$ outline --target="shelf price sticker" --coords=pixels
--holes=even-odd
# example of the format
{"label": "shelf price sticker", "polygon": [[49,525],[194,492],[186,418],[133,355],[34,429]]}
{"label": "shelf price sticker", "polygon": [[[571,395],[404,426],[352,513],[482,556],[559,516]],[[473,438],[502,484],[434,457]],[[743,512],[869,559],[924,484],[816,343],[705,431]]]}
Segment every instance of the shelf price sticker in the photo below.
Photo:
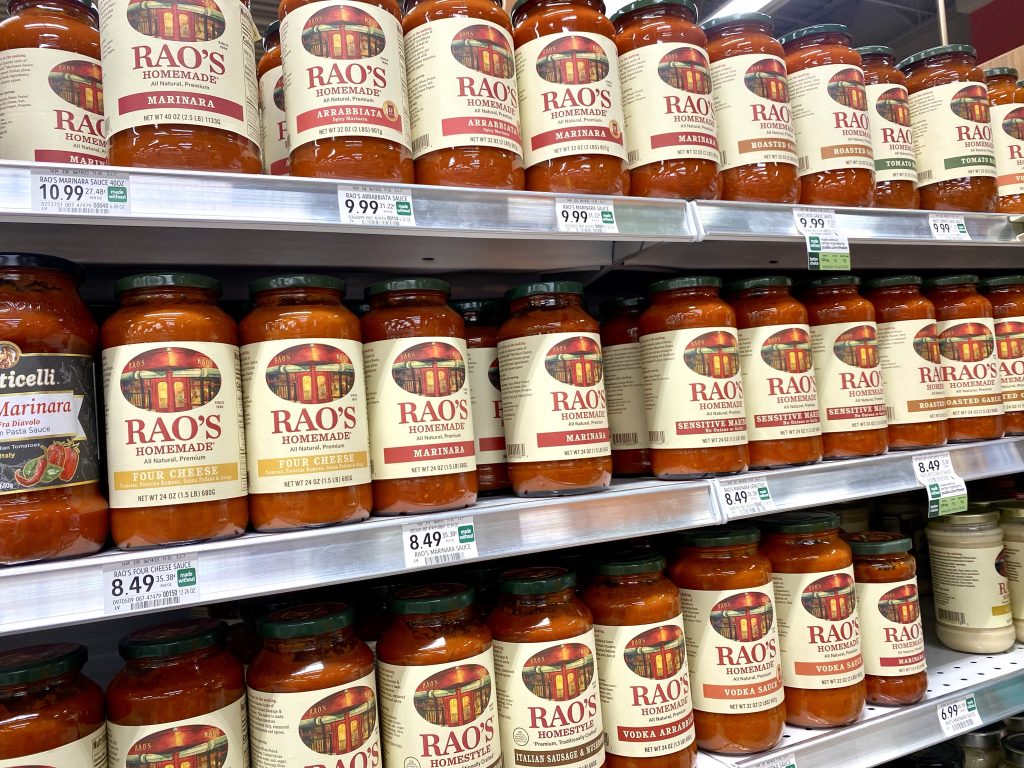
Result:
{"label": "shelf price sticker", "polygon": [[754,763],[748,763],[749,768],[797,768],[795,753],[790,752],[766,757]]}
{"label": "shelf price sticker", "polygon": [[397,190],[368,186],[356,186],[340,185],[338,191],[340,222],[344,225],[383,227],[416,227],[411,191],[405,189]]}
{"label": "shelf price sticker", "polygon": [[724,514],[725,520],[761,515],[775,510],[776,506],[771,494],[766,476],[727,478],[718,478],[713,481],[719,508]]}
{"label": "shelf price sticker", "polygon": [[811,208],[798,208],[793,209],[794,222],[798,231],[804,235],[808,257],[808,269],[818,271],[847,271],[851,269],[851,257],[848,239],[840,230],[835,211],[831,209]]}
{"label": "shelf price sticker", "polygon": [[556,222],[558,232],[600,234],[618,234],[618,229],[613,202],[580,198],[557,198],[555,202]]}
{"label": "shelf price sticker", "polygon": [[410,523],[402,526],[404,560],[406,568],[428,567],[452,564],[477,558],[478,554],[474,521],[471,515],[447,520]]}
{"label": "shelf price sticker", "polygon": [[199,601],[201,593],[198,554],[194,553],[158,556],[106,565],[103,572],[104,584],[104,615],[127,615],[150,610],[181,606]]}
{"label": "shelf price sticker", "polygon": [[957,241],[972,241],[969,233],[963,216],[936,214],[929,214],[929,229],[934,240]]}
{"label": "shelf price sticker", "polygon": [[924,487],[927,493],[929,502],[928,517],[936,517],[966,511],[968,504],[967,488],[964,481],[953,468],[949,451],[933,452],[916,454],[911,458],[917,482]]}
{"label": "shelf price sticker", "polygon": [[128,216],[131,212],[128,174],[113,172],[106,169],[99,170],[80,169],[33,168],[31,172],[31,211],[39,213],[114,216]]}
{"label": "shelf price sticker", "polygon": [[949,703],[938,705],[937,714],[942,732],[949,738],[959,735],[965,732],[975,730],[984,724],[974,695],[970,695]]}

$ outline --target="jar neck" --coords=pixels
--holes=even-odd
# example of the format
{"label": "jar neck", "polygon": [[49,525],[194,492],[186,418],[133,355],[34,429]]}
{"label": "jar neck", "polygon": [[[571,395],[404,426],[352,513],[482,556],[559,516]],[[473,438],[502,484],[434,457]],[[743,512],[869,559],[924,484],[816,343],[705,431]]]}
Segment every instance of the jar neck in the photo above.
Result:
{"label": "jar neck", "polygon": [[600,0],[530,0],[515,10],[513,17],[513,23],[518,24],[542,6],[546,12],[561,8],[564,9],[584,7],[602,14],[604,13],[604,3]]}
{"label": "jar neck", "polygon": [[643,312],[643,308],[639,307],[628,307],[626,308],[617,308],[609,310],[605,320],[616,318],[639,318]]}
{"label": "jar neck", "polygon": [[146,288],[126,291],[120,295],[120,304],[125,307],[149,304],[216,304],[218,292],[213,290],[191,287],[171,286],[156,288]]}
{"label": "jar neck", "polygon": [[336,631],[310,636],[286,639],[270,638],[264,638],[263,642],[266,649],[273,653],[296,653],[316,651],[343,643],[355,641],[352,627],[345,627]]}
{"label": "jar neck", "polygon": [[453,624],[463,624],[475,619],[472,606],[456,609],[456,610],[434,613],[410,614],[398,615],[397,618],[408,626],[420,629],[428,629],[433,628],[440,629]]}
{"label": "jar neck", "polygon": [[16,0],[9,5],[9,12],[13,15],[28,9],[66,15],[88,24],[94,25],[98,24],[98,14],[81,3],[70,0]]}
{"label": "jar neck", "polygon": [[660,292],[651,296],[651,303],[658,305],[678,302],[688,300],[713,300],[719,298],[719,293],[717,288],[708,286],[706,287],[700,287],[682,288]]}
{"label": "jar neck", "polygon": [[371,309],[410,306],[416,305],[445,306],[447,299],[446,294],[442,291],[394,291],[378,294],[370,298]]}
{"label": "jar neck", "polygon": [[145,670],[157,669],[171,666],[192,664],[220,653],[222,648],[218,645],[214,645],[184,654],[165,657],[141,659],[131,659],[126,662],[127,666]]}
{"label": "jar neck", "polygon": [[1013,76],[1007,75],[997,75],[985,79],[989,85],[1000,84],[1008,86],[1012,88],[1016,88],[1016,80]]}
{"label": "jar neck", "polygon": [[827,285],[812,288],[808,291],[808,295],[818,298],[831,297],[858,297],[859,295],[857,286],[851,285]]}
{"label": "jar neck", "polygon": [[696,18],[690,9],[685,6],[674,4],[661,4],[643,7],[626,15],[617,20],[617,26],[621,29],[631,24],[649,20],[667,18],[682,20],[692,25],[696,23]]}
{"label": "jar neck", "polygon": [[726,23],[706,31],[708,42],[719,40],[728,37],[749,37],[755,35],[760,35],[772,37],[773,33],[772,27],[768,23],[751,20],[742,20]]}
{"label": "jar neck", "polygon": [[784,47],[787,54],[825,46],[849,48],[852,43],[852,39],[848,34],[837,32],[825,33],[810,35],[787,43]]}
{"label": "jar neck", "polygon": [[510,311],[514,313],[525,310],[536,309],[552,309],[572,307],[582,307],[582,296],[574,293],[561,293],[557,294],[539,294],[511,300]]}
{"label": "jar neck", "polygon": [[280,37],[278,32],[265,38],[263,42],[263,45],[265,52],[269,52],[274,49],[280,47]]}
{"label": "jar neck", "polygon": [[0,270],[0,283],[10,286],[26,289],[42,286],[57,290],[73,292],[77,294],[77,282],[68,274],[54,270],[22,269],[9,268]]}
{"label": "jar neck", "polygon": [[1002,295],[1011,294],[1018,294],[1024,291],[1024,284],[1008,284],[1006,285],[994,286],[987,289],[987,294],[991,295],[996,294]]}
{"label": "jar neck", "polygon": [[766,538],[773,538],[777,537],[785,540],[791,543],[804,545],[818,543],[832,543],[838,540],[838,529],[829,529],[829,530],[813,532],[774,532],[766,534]]}
{"label": "jar neck", "polygon": [[775,297],[788,299],[793,297],[791,295],[791,290],[789,286],[765,286],[742,290],[736,292],[736,297],[740,299],[749,299],[767,297]]}
{"label": "jar neck", "polygon": [[974,285],[966,284],[957,284],[959,285],[938,286],[934,286],[930,289],[930,293],[948,296],[958,294],[977,295],[978,291]]}
{"label": "jar neck", "polygon": [[592,580],[592,584],[613,588],[618,588],[634,586],[643,586],[655,584],[661,580],[663,576],[661,571],[654,571],[646,573],[623,575],[598,574]]}
{"label": "jar neck", "polygon": [[[975,68],[977,64],[976,58],[965,53],[961,53],[944,54],[932,57],[908,66],[905,74],[909,76],[920,70],[947,69],[953,69],[958,67]],[[958,75],[957,80],[961,79]]]}
{"label": "jar neck", "polygon": [[556,592],[533,595],[518,595],[501,592],[498,599],[499,605],[526,608],[537,608],[571,604],[575,599],[575,591],[571,588]]}
{"label": "jar neck", "polygon": [[865,69],[869,66],[895,69],[895,57],[885,54],[869,54],[862,56],[862,62]]}
{"label": "jar neck", "polygon": [[261,292],[255,296],[255,306],[260,307],[278,307],[308,305],[340,305],[343,295],[340,291],[322,288],[303,287],[274,290]]}
{"label": "jar neck", "polygon": [[73,677],[80,674],[80,670],[75,669],[63,674],[26,683],[0,687],[0,700],[6,700],[15,696],[30,695],[36,695],[70,684]]}
{"label": "jar neck", "polygon": [[709,560],[728,559],[738,557],[749,557],[756,553],[758,544],[755,542],[749,544],[733,545],[714,547],[694,547],[688,550],[687,554],[695,558]]}
{"label": "jar neck", "polygon": [[900,285],[896,286],[889,286],[870,289],[873,294],[884,296],[903,297],[920,297],[921,295],[919,286],[915,285]]}

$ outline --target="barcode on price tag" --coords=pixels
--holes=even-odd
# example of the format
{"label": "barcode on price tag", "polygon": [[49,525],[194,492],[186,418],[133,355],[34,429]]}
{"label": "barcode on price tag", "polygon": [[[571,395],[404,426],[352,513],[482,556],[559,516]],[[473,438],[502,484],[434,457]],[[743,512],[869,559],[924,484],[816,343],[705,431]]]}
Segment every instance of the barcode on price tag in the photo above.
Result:
{"label": "barcode on price tag", "polygon": [[411,191],[406,189],[394,190],[386,188],[363,186],[351,186],[341,185],[338,189],[340,220],[343,225],[353,225],[383,227],[407,227],[416,226]]}
{"label": "barcode on price tag", "polygon": [[609,201],[569,198],[557,198],[555,203],[556,209],[556,224],[559,232],[610,234],[617,234],[618,230],[613,203]]}
{"label": "barcode on price tag", "polygon": [[774,755],[764,758],[754,763],[748,763],[749,768],[797,768],[796,758],[794,753],[783,753],[785,754]]}
{"label": "barcode on price tag", "polygon": [[934,517],[966,511],[968,504],[966,484],[953,468],[949,451],[940,451],[916,454],[911,458],[917,482],[925,488],[929,500],[928,517]]}
{"label": "barcode on price tag", "polygon": [[835,212],[831,209],[813,208],[793,208],[794,222],[798,231],[804,236],[808,255],[808,270],[848,271],[851,267],[850,249],[848,239],[840,230]]}
{"label": "barcode on price tag", "polygon": [[131,215],[128,174],[103,170],[42,168],[33,168],[31,172],[31,208],[33,212],[60,214],[105,215]]}
{"label": "barcode on price tag", "polygon": [[769,489],[767,478],[763,476],[744,477],[733,478],[719,478],[714,481],[718,503],[727,520],[764,514],[775,510],[776,506]]}
{"label": "barcode on price tag", "polygon": [[942,731],[948,737],[953,737],[968,731],[975,730],[984,724],[974,696],[969,695],[956,701],[938,706],[937,713]]}
{"label": "barcode on price tag", "polygon": [[929,214],[929,227],[933,239],[938,240],[968,241],[972,239],[967,229],[964,217],[938,214]]}
{"label": "barcode on price tag", "polygon": [[475,559],[478,555],[475,526],[472,516],[467,516],[448,520],[403,524],[402,531],[405,566],[411,568],[444,565]]}
{"label": "barcode on price tag", "polygon": [[105,615],[124,615],[167,607],[178,607],[199,601],[201,593],[200,575],[197,552],[178,555],[167,555],[106,565],[104,569]]}

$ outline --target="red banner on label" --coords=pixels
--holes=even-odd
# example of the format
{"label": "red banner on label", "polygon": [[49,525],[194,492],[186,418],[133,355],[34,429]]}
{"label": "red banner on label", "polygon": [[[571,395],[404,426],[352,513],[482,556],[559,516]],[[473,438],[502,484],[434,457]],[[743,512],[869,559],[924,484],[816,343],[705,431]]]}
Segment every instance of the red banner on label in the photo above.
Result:
{"label": "red banner on label", "polygon": [[35,162],[50,162],[65,163],[83,165],[103,165],[107,163],[106,157],[78,153],[55,150],[35,150],[34,155]]}
{"label": "red banner on label", "polygon": [[623,145],[624,141],[620,130],[616,137],[607,126],[580,126],[578,127],[558,129],[541,133],[531,137],[531,148],[535,150],[555,144],[582,141],[603,141]]}
{"label": "red banner on label", "polygon": [[391,464],[464,458],[474,456],[475,454],[473,441],[460,441],[462,442],[438,443],[420,446],[410,446],[384,449],[384,458],[385,464]]}
{"label": "red banner on label", "polygon": [[328,125],[350,124],[373,125],[388,128],[398,131],[402,130],[401,114],[396,113],[390,117],[380,108],[357,105],[326,107],[307,111],[297,116],[297,127],[300,132]]}
{"label": "red banner on label", "polygon": [[863,658],[859,653],[857,656],[830,662],[795,662],[794,667],[797,674],[805,675],[826,676],[845,673],[859,669],[863,666]]}
{"label": "red banner on label", "polygon": [[746,420],[742,418],[729,419],[704,420],[692,421],[679,421],[675,422],[676,435],[707,434],[719,434],[746,431]]}
{"label": "red banner on label", "polygon": [[204,112],[211,112],[239,120],[243,120],[243,106],[239,103],[215,96],[169,91],[156,91],[146,93],[134,94],[118,99],[119,114],[123,115],[136,111],[166,108],[183,109]]}
{"label": "red banner on label", "polygon": [[520,142],[520,134],[518,125],[506,121],[488,118],[470,117],[442,118],[442,134],[446,136],[466,134],[486,134],[517,142]]}
{"label": "red banner on label", "polygon": [[1024,173],[1013,173],[1009,174],[1001,175],[997,177],[997,186],[1004,186],[1024,184]]}
{"label": "red banner on label", "polygon": [[673,132],[653,135],[650,140],[652,149],[676,146],[698,146],[718,150],[719,146],[715,136],[697,132]]}
{"label": "red banner on label", "polygon": [[580,430],[559,432],[537,433],[537,447],[559,447],[572,445],[602,443],[610,441],[610,429]]}
{"label": "red banner on label", "polygon": [[918,664],[925,660],[925,655],[923,651],[922,652],[909,656],[891,658],[889,657],[883,657],[879,659],[880,666],[885,667],[898,667],[914,665]]}
{"label": "red banner on label", "polygon": [[282,159],[271,163],[270,169],[271,175],[288,175],[289,171],[289,158],[284,158]]}
{"label": "red banner on label", "polygon": [[820,413],[816,410],[811,411],[803,411],[769,414],[759,414],[754,416],[754,426],[760,428],[770,427],[812,424],[820,422]]}
{"label": "red banner on label", "polygon": [[692,710],[685,718],[676,721],[653,726],[617,726],[617,734],[619,742],[638,743],[645,743],[662,741],[682,734],[693,727],[694,716]]}
{"label": "red banner on label", "polygon": [[866,406],[856,406],[826,409],[826,415],[829,420],[843,420],[863,418],[886,417],[885,405],[879,404]]}
{"label": "red banner on label", "polygon": [[702,686],[703,693],[706,698],[723,700],[754,699],[763,697],[778,691],[782,686],[781,678],[777,678],[754,685],[712,685],[706,684]]}
{"label": "red banner on label", "polygon": [[504,451],[506,447],[506,442],[504,437],[484,437],[479,439],[479,451]]}

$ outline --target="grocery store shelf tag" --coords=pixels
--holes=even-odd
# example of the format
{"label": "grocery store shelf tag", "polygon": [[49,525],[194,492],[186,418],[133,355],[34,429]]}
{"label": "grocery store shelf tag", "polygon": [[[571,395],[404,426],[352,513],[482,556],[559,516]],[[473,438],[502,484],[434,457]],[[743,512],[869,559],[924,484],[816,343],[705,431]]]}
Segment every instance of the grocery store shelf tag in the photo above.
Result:
{"label": "grocery store shelf tag", "polygon": [[191,552],[178,555],[166,555],[105,565],[103,570],[104,586],[104,615],[127,615],[150,610],[184,606],[199,601],[201,592],[200,574],[197,553]]}
{"label": "grocery store shelf tag", "polygon": [[960,699],[937,707],[937,714],[942,731],[946,737],[951,738],[965,732],[975,730],[984,724],[974,695],[969,695]]}
{"label": "grocery store shelf tag", "polygon": [[968,241],[972,239],[967,229],[963,216],[939,214],[929,214],[929,229],[934,240]]}
{"label": "grocery store shelf tag", "polygon": [[107,169],[82,169],[33,168],[31,172],[31,211],[40,213],[121,216],[130,216],[131,210],[128,173],[113,172]]}
{"label": "grocery store shelf tag", "polygon": [[724,512],[725,520],[761,515],[775,510],[776,506],[769,489],[766,476],[742,477],[733,478],[718,478],[713,481],[720,511]]}
{"label": "grocery store shelf tag", "polygon": [[965,482],[955,471],[948,451],[915,454],[912,459],[916,479],[926,490],[929,502],[928,517],[935,517],[965,511],[968,505],[968,500]]}
{"label": "grocery store shelf tag", "polygon": [[808,257],[808,270],[847,271],[851,269],[851,258],[848,238],[840,231],[835,211],[831,209],[809,208],[797,208],[793,209],[794,222],[798,231],[804,235]]}
{"label": "grocery store shelf tag", "polygon": [[772,755],[754,763],[748,763],[748,768],[797,768],[795,753],[783,753],[785,754]]}
{"label": "grocery store shelf tag", "polygon": [[471,516],[445,520],[410,523],[402,526],[403,549],[406,568],[413,568],[452,564],[477,558],[478,554],[474,521]]}
{"label": "grocery store shelf tag", "polygon": [[555,204],[557,230],[561,232],[601,234],[618,234],[618,229],[614,211],[614,204],[610,201],[603,201],[579,198],[557,198]]}
{"label": "grocery store shelf tag", "polygon": [[397,191],[385,188],[341,185],[338,189],[340,224],[347,225],[382,227],[407,227],[416,226],[416,222],[410,189]]}

